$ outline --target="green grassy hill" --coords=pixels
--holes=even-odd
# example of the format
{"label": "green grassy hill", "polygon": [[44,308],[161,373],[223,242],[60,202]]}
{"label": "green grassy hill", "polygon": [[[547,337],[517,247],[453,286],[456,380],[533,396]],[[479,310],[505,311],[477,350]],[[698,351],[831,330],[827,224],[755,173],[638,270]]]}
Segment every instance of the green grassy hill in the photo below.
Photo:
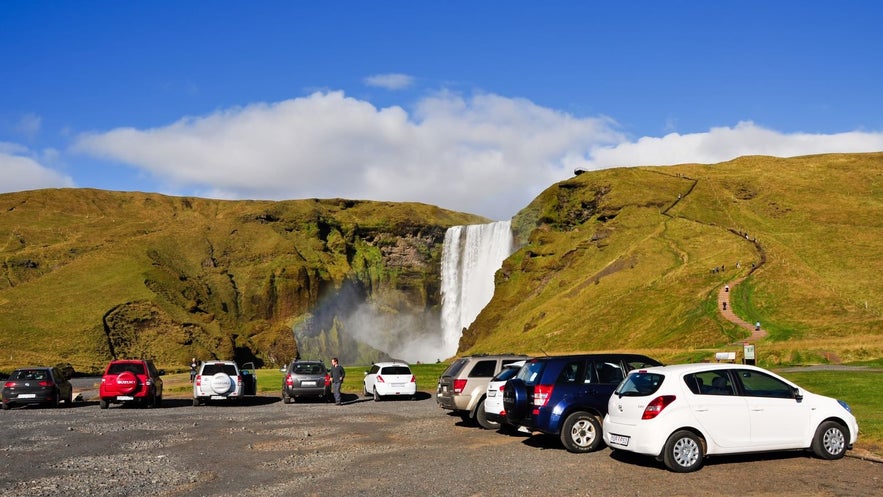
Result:
{"label": "green grassy hill", "polygon": [[720,164],[620,168],[584,173],[550,187],[514,218],[513,224],[523,245],[498,271],[496,295],[461,340],[459,354],[510,350],[533,354],[604,350],[640,350],[669,361],[711,359],[713,351],[736,350],[750,332],[720,317],[716,297],[722,286],[747,278],[732,290],[730,306],[747,322],[760,321],[769,335],[757,345],[758,360],[765,364],[853,361],[883,358],[883,297],[878,276],[883,273],[883,153],[823,155],[792,158],[746,157]]}
{"label": "green grassy hill", "polygon": [[[344,302],[325,314],[315,314],[319,301],[350,293],[372,304],[382,314],[410,313],[432,315],[438,308],[438,269],[444,233],[448,226],[487,221],[477,216],[447,211],[430,205],[351,201],[336,199],[275,202],[214,200],[80,189],[32,191],[0,195],[0,372],[22,365],[70,363],[80,372],[102,367],[110,357],[152,357],[165,368],[185,367],[190,357],[250,360],[270,364],[286,363],[299,351],[317,355],[325,348],[346,351],[348,362],[370,363],[379,353],[347,333],[341,322],[342,315],[353,310]],[[303,343],[295,343],[293,329],[303,330]]]}

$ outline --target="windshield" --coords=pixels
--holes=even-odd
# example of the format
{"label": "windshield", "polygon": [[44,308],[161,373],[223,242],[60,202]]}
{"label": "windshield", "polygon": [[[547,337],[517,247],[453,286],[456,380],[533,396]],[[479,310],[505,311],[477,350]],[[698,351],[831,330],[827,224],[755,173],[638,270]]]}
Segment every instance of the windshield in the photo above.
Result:
{"label": "windshield", "polygon": [[513,377],[517,374],[520,368],[518,367],[506,367],[491,380],[494,381],[507,381]]}
{"label": "windshield", "polygon": [[660,374],[639,371],[629,374],[623,382],[616,388],[615,394],[621,396],[647,396],[651,395],[657,391],[662,383],[664,376]]}

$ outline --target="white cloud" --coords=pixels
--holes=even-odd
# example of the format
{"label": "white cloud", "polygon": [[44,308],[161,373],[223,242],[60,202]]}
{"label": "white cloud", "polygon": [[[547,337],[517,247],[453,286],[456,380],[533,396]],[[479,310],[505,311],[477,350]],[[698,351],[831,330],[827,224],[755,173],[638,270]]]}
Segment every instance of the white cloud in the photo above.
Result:
{"label": "white cloud", "polygon": [[598,169],[615,166],[660,165],[692,162],[715,163],[746,155],[796,156],[817,153],[883,151],[883,133],[855,132],[826,135],[800,133],[785,134],[744,121],[733,127],[712,128],[708,132],[647,137],[630,142],[612,119],[601,117],[577,117],[523,100],[484,93],[467,98],[445,91],[421,100],[410,113],[401,107],[377,108],[368,102],[344,96],[343,92],[318,92],[308,96],[275,103],[261,103],[183,119],[164,127],[149,129],[124,128],[78,136],[74,150],[122,162],[158,179],[170,192],[219,198],[285,199],[337,197],[389,201],[417,201],[497,219],[508,219],[551,184],[572,176],[574,169]]}
{"label": "white cloud", "polygon": [[42,124],[42,118],[35,114],[29,113],[22,116],[16,124],[15,127],[16,132],[28,138],[33,138],[38,135]]}
{"label": "white cloud", "polygon": [[384,88],[390,90],[399,90],[409,88],[414,82],[414,77],[405,74],[392,73],[388,74],[381,74],[369,76],[362,81],[368,86]]}
{"label": "white cloud", "polygon": [[27,155],[27,148],[11,143],[0,142],[0,187],[1,192],[11,192],[46,188],[71,187],[75,184],[71,178],[44,166],[34,159]]}
{"label": "white cloud", "polygon": [[883,151],[883,133],[857,131],[833,134],[783,133],[761,127],[749,121],[743,121],[732,127],[718,127],[702,133],[684,134],[672,133],[660,138],[644,137],[634,142],[626,142],[610,146],[599,147],[591,151],[590,158],[578,167],[591,170],[617,166],[654,165],[668,165],[684,163],[717,163],[748,155],[766,155],[784,157],[828,153],[853,153]]}
{"label": "white cloud", "polygon": [[155,175],[173,188],[192,188],[207,196],[230,198],[266,198],[277,199],[329,197],[395,201],[417,201],[484,215],[493,219],[508,219],[545,187],[573,173],[568,163],[574,155],[583,157],[595,146],[623,142],[610,119],[576,118],[526,101],[482,94],[468,99],[444,92],[422,101],[412,117],[402,107],[376,108],[367,102],[346,97],[340,92],[328,92],[271,104],[256,104],[196,118],[187,118],[165,127],[143,130],[124,128],[78,137],[75,150],[127,163]]}

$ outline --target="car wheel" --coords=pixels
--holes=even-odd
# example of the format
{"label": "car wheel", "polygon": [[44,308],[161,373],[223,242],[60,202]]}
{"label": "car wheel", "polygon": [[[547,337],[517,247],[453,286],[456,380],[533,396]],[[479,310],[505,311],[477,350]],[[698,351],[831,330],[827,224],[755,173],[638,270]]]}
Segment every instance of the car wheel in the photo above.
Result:
{"label": "car wheel", "polygon": [[567,417],[562,427],[560,437],[563,445],[569,452],[580,453],[595,451],[599,449],[603,443],[601,422],[598,417],[587,412],[575,412]]}
{"label": "car wheel", "polygon": [[673,472],[684,473],[691,472],[699,469],[703,463],[704,457],[703,441],[694,433],[684,430],[676,432],[670,436],[664,447],[663,460],[665,466]]}
{"label": "car wheel", "polygon": [[73,392],[71,389],[68,394],[65,400],[65,406],[67,407],[71,407],[73,403]]}
{"label": "car wheel", "polygon": [[282,397],[283,403],[286,404],[291,404],[293,400],[290,396],[286,395],[283,391]]}
{"label": "car wheel", "polygon": [[815,455],[822,459],[833,460],[842,458],[845,454],[848,442],[848,435],[844,427],[839,423],[832,421],[825,421],[817,429],[812,444],[812,449]]}
{"label": "car wheel", "polygon": [[500,423],[492,421],[487,418],[487,414],[485,410],[485,399],[482,399],[479,403],[476,409],[476,419],[478,423],[483,429],[494,430],[498,430],[500,427]]}
{"label": "car wheel", "polygon": [[8,403],[4,402],[2,404],[2,409],[4,410],[8,410],[10,409],[10,405]]}
{"label": "car wheel", "polygon": [[376,386],[373,390],[373,399],[375,402],[379,402],[381,400],[381,396],[377,393]]}
{"label": "car wheel", "polygon": [[103,399],[99,400],[99,405],[100,409],[107,409],[109,404],[107,400]]}
{"label": "car wheel", "polygon": [[197,398],[193,398],[193,405],[194,407],[198,407],[200,404],[200,400]]}
{"label": "car wheel", "polygon": [[55,408],[59,408],[61,403],[61,397],[59,392],[56,392],[53,400],[51,403],[51,407]]}

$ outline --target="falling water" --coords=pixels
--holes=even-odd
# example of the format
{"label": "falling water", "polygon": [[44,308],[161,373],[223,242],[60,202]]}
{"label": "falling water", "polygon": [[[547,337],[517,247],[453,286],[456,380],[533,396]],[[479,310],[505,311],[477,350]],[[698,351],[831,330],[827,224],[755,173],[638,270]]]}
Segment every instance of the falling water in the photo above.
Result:
{"label": "falling water", "polygon": [[513,242],[509,221],[501,221],[488,224],[450,227],[446,232],[441,264],[441,278],[442,312],[441,321],[443,340],[442,357],[455,356],[463,329],[468,327],[492,298],[494,291],[494,276],[505,258],[511,255]]}

